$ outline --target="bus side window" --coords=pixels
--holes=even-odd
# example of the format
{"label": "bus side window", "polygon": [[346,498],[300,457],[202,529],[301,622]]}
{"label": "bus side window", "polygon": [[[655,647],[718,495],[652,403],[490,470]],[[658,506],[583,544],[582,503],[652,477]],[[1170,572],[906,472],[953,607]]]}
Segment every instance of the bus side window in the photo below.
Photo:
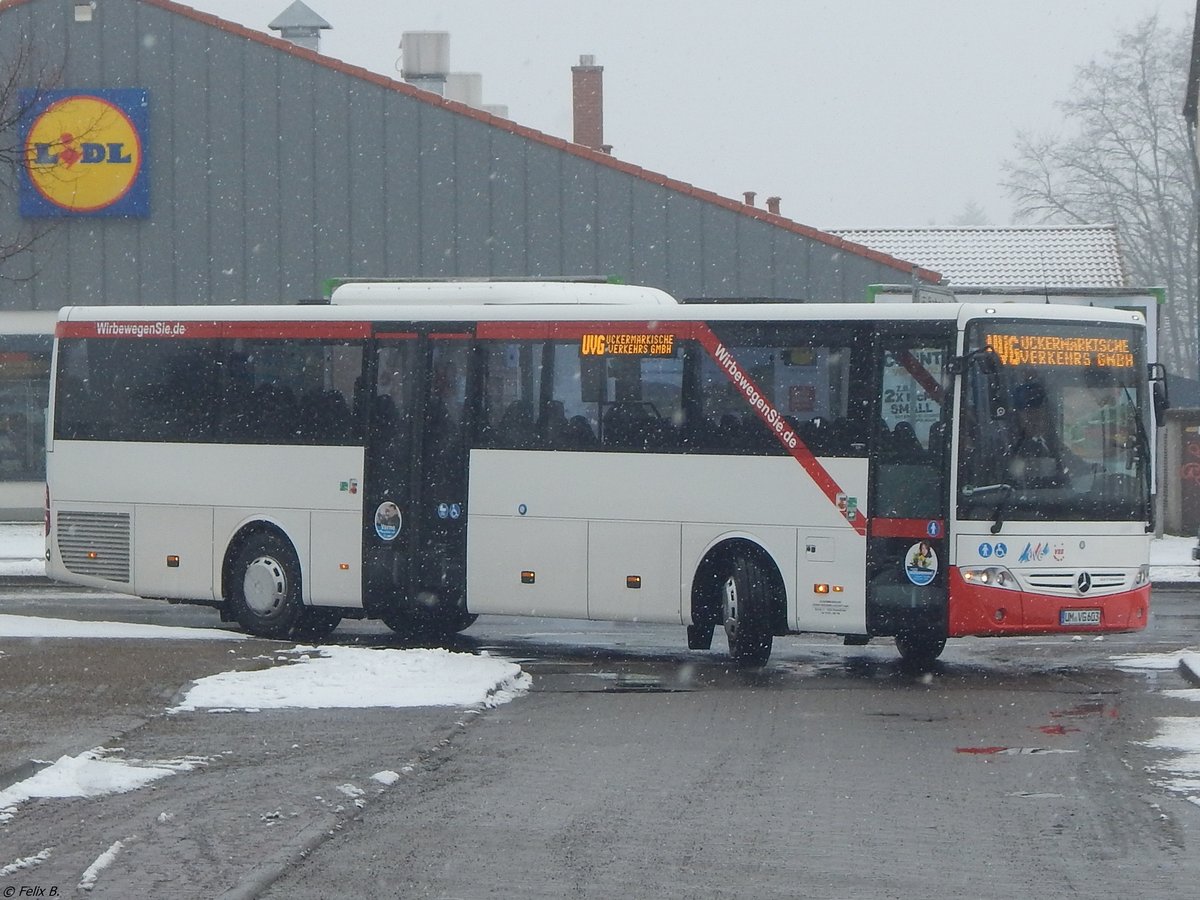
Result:
{"label": "bus side window", "polygon": [[539,446],[549,449],[564,450],[582,450],[596,447],[600,404],[606,389],[606,361],[603,357],[581,356],[579,341],[550,344],[552,373],[548,387],[549,397],[542,405],[538,424],[540,435]]}
{"label": "bus side window", "polygon": [[539,396],[542,388],[544,344],[536,342],[497,342],[484,345],[485,403],[481,441],[483,446],[505,449],[531,449],[538,445]]}

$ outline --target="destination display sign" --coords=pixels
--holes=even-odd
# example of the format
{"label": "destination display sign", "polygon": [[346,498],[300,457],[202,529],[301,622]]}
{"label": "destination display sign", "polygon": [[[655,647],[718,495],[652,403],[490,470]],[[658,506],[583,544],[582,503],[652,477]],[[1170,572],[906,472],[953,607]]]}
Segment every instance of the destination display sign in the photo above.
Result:
{"label": "destination display sign", "polygon": [[609,333],[607,334],[585,334],[581,335],[580,354],[584,356],[673,356],[675,344],[675,334],[651,334]]}
{"label": "destination display sign", "polygon": [[1085,368],[1094,367],[1117,368],[1132,368],[1136,362],[1128,338],[1006,334],[985,334],[985,345],[993,350],[1001,364],[1007,366],[1033,365],[1038,366]]}

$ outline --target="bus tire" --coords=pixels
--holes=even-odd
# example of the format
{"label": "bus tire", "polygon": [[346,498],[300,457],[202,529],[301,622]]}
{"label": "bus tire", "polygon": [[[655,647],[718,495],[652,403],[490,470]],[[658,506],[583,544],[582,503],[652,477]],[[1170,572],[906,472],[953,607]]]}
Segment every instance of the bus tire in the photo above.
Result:
{"label": "bus tire", "polygon": [[931,667],[945,648],[946,638],[929,631],[914,630],[900,633],[895,636],[896,647],[904,664],[913,668],[924,669]]}
{"label": "bus tire", "polygon": [[288,638],[303,616],[305,609],[302,603],[300,567],[294,550],[282,536],[271,532],[261,532],[249,535],[235,554],[231,565],[229,605],[233,616],[246,631],[258,637],[278,639]]}
{"label": "bus tire", "polygon": [[293,629],[291,635],[294,639],[314,641],[325,639],[335,630],[342,620],[342,615],[339,609],[323,607],[305,607]]}
{"label": "bus tire", "polygon": [[760,667],[766,664],[772,649],[771,607],[772,593],[767,579],[759,562],[749,556],[734,556],[720,583],[721,614],[726,633],[730,656],[739,667]]}

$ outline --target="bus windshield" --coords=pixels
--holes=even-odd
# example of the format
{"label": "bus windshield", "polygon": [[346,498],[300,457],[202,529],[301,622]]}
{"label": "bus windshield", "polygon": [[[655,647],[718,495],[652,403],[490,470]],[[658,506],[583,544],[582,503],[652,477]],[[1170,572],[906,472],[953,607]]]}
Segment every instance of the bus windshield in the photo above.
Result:
{"label": "bus windshield", "polygon": [[958,515],[965,520],[1015,520],[1134,521],[1148,518],[1150,457],[1141,384],[1145,370],[1138,331],[1121,326],[1047,322],[1014,324],[985,322],[973,324],[967,334],[967,357],[960,428]]}

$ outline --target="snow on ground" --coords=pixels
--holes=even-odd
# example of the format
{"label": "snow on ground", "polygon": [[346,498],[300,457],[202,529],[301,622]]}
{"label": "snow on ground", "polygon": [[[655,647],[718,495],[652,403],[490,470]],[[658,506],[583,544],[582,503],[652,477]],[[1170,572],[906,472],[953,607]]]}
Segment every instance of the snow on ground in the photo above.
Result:
{"label": "snow on ground", "polygon": [[[340,647],[297,647],[278,653],[279,666],[266,670],[221,673],[198,680],[171,713],[207,710],[211,712],[256,711],[268,708],[343,708],[439,706],[492,707],[512,700],[529,690],[530,678],[518,665],[500,659],[441,650],[405,650]],[[125,760],[111,756],[120,750],[97,748],[73,757],[64,756],[36,774],[0,792],[0,826],[15,817],[18,805],[32,798],[87,797],[131,791],[160,778],[204,765],[208,760],[202,757],[155,761]],[[400,776],[387,770],[371,776],[385,786]],[[41,860],[19,860],[10,865],[24,868]],[[0,636],[4,636],[4,620],[23,618],[0,615]],[[157,628],[163,635],[187,629]]]}
{"label": "snow on ground", "polygon": [[0,637],[49,638],[116,638],[190,640],[245,640],[247,635],[237,632],[215,629],[159,626],[142,624],[99,621],[80,621],[18,615],[0,614]]}
{"label": "snow on ground", "polygon": [[[464,707],[493,706],[510,701],[529,689],[530,678],[518,665],[496,658],[439,650],[406,650],[339,647],[298,647],[278,652],[275,668],[249,672],[226,672],[198,680],[171,713],[195,711],[252,711],[270,708],[399,707],[451,706]],[[121,760],[116,751],[100,748],[73,757],[64,756],[32,776],[0,791],[0,825],[12,819],[20,804],[34,798],[85,797],[134,790],[159,778],[204,765],[204,758],[160,761]],[[137,638],[141,639],[244,640],[245,635],[226,630],[170,627],[112,622],[89,622],[0,614],[0,638]],[[41,526],[0,524],[0,576],[44,575]],[[86,891],[122,848],[114,844],[88,871],[78,887]],[[3,865],[0,875],[39,865],[42,854]],[[372,776],[384,786],[400,776],[390,770]]]}
{"label": "snow on ground", "polygon": [[[1183,795],[1191,803],[1200,805],[1200,717],[1194,716],[1160,717],[1156,737],[1143,743],[1149,747],[1167,752],[1169,756],[1162,762],[1151,767],[1151,772],[1160,785],[1169,790]],[[1127,671],[1157,671],[1180,670],[1191,683],[1200,685],[1200,653],[1191,649],[1162,654],[1137,654],[1113,657],[1113,662],[1120,668]],[[1167,696],[1200,702],[1200,689],[1166,690]]]}
{"label": "snow on ground", "polygon": [[44,525],[40,523],[0,523],[0,576],[45,576],[45,548]]}
{"label": "snow on ground", "polygon": [[499,659],[438,649],[404,650],[330,646],[320,648],[300,646],[282,653],[279,658],[295,662],[264,670],[221,673],[198,680],[172,712],[196,711],[260,710],[266,708],[348,708],[500,705],[527,691],[531,679],[516,664]]}
{"label": "snow on ground", "polygon": [[119,748],[96,748],[73,757],[63,756],[31,777],[0,791],[0,825],[12,819],[18,805],[30,799],[43,798],[95,797],[100,795],[132,791],[166,776],[191,770],[206,763],[208,758],[191,756],[175,760],[151,761],[113,758],[109,755],[119,752]]}
{"label": "snow on ground", "polygon": [[1193,537],[1182,537],[1166,535],[1160,539],[1156,539],[1151,542],[1150,558],[1152,582],[1176,583],[1183,582],[1193,582],[1200,583],[1200,563],[1192,559],[1191,552],[1197,545],[1197,539]]}

